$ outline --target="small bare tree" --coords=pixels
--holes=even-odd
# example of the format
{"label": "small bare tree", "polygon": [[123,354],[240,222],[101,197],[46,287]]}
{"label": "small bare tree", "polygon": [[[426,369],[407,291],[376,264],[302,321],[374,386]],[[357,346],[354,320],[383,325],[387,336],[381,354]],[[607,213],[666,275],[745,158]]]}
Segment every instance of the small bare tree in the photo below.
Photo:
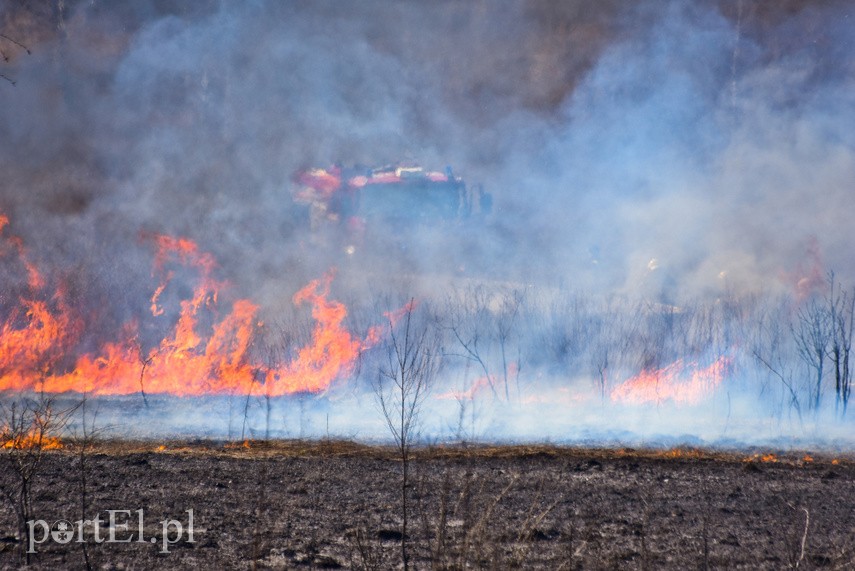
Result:
{"label": "small bare tree", "polygon": [[792,327],[792,331],[798,354],[802,360],[813,373],[815,381],[815,385],[813,397],[813,407],[817,412],[821,403],[822,384],[826,354],[832,333],[830,315],[826,307],[814,298],[797,311],[797,323]]}
{"label": "small bare tree", "polygon": [[[525,297],[525,289],[493,289],[477,286],[458,292],[449,297],[444,308],[446,317],[442,326],[450,333],[459,349],[446,355],[460,358],[477,366],[495,398],[499,398],[497,387],[499,380],[492,371],[500,369],[505,401],[510,401],[510,378],[516,377],[518,394],[519,390],[519,373],[522,359],[516,329],[519,323]],[[516,361],[512,359],[516,348]]]}
{"label": "small bare tree", "polygon": [[411,449],[418,436],[420,412],[439,367],[440,361],[439,335],[432,322],[425,319],[423,312],[417,314],[415,303],[412,299],[404,309],[399,323],[391,316],[388,323],[388,335],[383,347],[383,355],[374,388],[379,406],[395,444],[402,468],[400,487],[401,509],[401,553],[403,568],[408,570],[409,562],[407,548],[408,518],[408,492]]}
{"label": "small bare tree", "polygon": [[[757,314],[757,323],[749,343],[750,350],[757,362],[763,366],[780,384],[782,403],[786,402],[790,408],[796,412],[800,424],[802,421],[802,410],[798,387],[793,375],[792,362],[793,356],[787,342],[793,339],[786,334],[784,329],[786,321],[785,310],[786,305],[779,300],[765,308]],[[765,383],[761,390],[761,396],[766,389]]]}
{"label": "small bare tree", "polygon": [[[505,392],[505,399],[510,401],[509,380],[509,363],[507,354],[520,311],[525,299],[525,290],[519,289],[512,290],[503,292],[498,313],[496,317],[496,334],[501,354],[503,379]],[[517,381],[517,391],[519,397],[519,378],[521,359],[517,359],[514,370]]]}
{"label": "small bare tree", "polygon": [[830,293],[827,298],[831,324],[831,333],[829,346],[827,353],[832,365],[835,378],[836,406],[838,414],[842,417],[846,415],[851,388],[851,374],[849,362],[852,345],[853,326],[855,326],[855,291],[844,291],[839,284],[835,286],[835,276],[833,272],[829,274]]}
{"label": "small bare tree", "polygon": [[481,372],[494,397],[498,399],[498,393],[495,386],[494,377],[491,372],[486,359],[486,352],[483,348],[484,343],[490,344],[489,332],[490,328],[488,307],[489,303],[488,294],[483,288],[472,288],[460,294],[456,294],[448,300],[445,309],[447,316],[445,328],[449,330],[459,346],[460,351],[446,353],[451,357],[458,357],[477,365]]}
{"label": "small bare tree", "polygon": [[60,446],[59,435],[64,431],[77,407],[73,406],[64,409],[57,406],[55,395],[42,393],[35,397],[20,396],[0,404],[0,449],[3,465],[3,473],[0,479],[0,489],[17,516],[19,538],[25,563],[30,564],[30,554],[26,548],[27,522],[33,519],[32,486],[40,471],[46,451]]}

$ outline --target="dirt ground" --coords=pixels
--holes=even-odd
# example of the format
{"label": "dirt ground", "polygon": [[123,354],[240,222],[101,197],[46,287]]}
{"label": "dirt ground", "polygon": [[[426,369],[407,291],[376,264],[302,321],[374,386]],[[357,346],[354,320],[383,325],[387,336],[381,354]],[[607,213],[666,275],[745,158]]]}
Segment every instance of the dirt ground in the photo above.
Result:
{"label": "dirt ground", "polygon": [[[704,569],[854,568],[855,562],[855,463],[850,459],[805,454],[721,453],[681,449],[650,451],[518,446],[474,447],[451,446],[419,449],[410,465],[408,555],[411,567],[441,569]],[[100,517],[100,538],[109,536],[108,510],[130,510],[113,514],[117,524],[129,523],[130,532],[116,526],[116,538],[134,541],[95,543],[94,526],[83,526],[82,537],[93,569],[228,569],[257,568],[393,569],[401,566],[401,464],[391,449],[344,442],[278,442],[245,446],[213,442],[148,443],[104,442],[86,456],[87,518]],[[34,515],[51,525],[57,520],[81,520],[80,456],[68,448],[47,454],[34,484]],[[81,542],[59,543],[47,538],[31,558],[35,569],[85,568]],[[13,569],[22,563],[13,510],[6,504],[0,514],[0,566]],[[182,522],[184,535],[163,554],[162,520]],[[137,510],[143,510],[143,542],[137,541]],[[188,512],[193,509],[193,543],[187,543]],[[5,464],[2,471],[7,483],[15,471]],[[168,538],[178,540],[175,528]]]}

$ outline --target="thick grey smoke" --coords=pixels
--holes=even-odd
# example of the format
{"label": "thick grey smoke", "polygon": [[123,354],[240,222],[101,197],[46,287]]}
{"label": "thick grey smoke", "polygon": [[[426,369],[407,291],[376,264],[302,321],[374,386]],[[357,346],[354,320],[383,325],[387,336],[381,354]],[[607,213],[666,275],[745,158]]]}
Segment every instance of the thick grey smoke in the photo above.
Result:
{"label": "thick grey smoke", "polygon": [[[851,283],[855,273],[850,249],[855,208],[855,71],[851,5],[846,2],[475,2],[136,2],[130,3],[66,2],[52,8],[11,1],[0,7],[0,32],[31,50],[0,38],[0,72],[15,83],[0,80],[0,208],[32,252],[33,261],[67,283],[75,302],[95,315],[86,332],[94,343],[149,308],[152,251],[146,232],[188,236],[214,254],[238,294],[257,300],[270,315],[284,308],[297,288],[335,264],[342,297],[365,298],[364,286],[403,278],[416,292],[433,290],[437,276],[635,295],[675,304],[688,298],[714,299],[726,293],[789,290],[817,264]],[[378,165],[415,160],[435,169],[450,165],[470,183],[482,183],[494,198],[494,210],[483,227],[453,235],[420,230],[419,249],[366,252],[353,264],[333,240],[314,240],[290,196],[291,176],[301,168],[335,163]]]}
{"label": "thick grey smoke", "polygon": [[379,164],[410,159],[441,168],[448,163],[472,182],[483,182],[496,199],[494,227],[472,247],[472,267],[501,267],[503,273],[634,288],[647,279],[652,258],[677,289],[715,289],[720,275],[756,288],[795,268],[813,235],[831,267],[851,273],[845,252],[851,215],[852,137],[846,120],[852,103],[851,37],[845,4],[794,4],[776,11],[749,3],[636,5],[601,3],[378,3],[323,3],[177,4],[156,3],[120,8],[98,3],[71,3],[62,13],[29,14],[27,5],[6,5],[4,34],[33,44],[29,57],[7,41],[2,48],[13,56],[3,70],[17,85],[3,85],[3,205],[33,249],[57,264],[115,262],[115,252],[91,244],[113,241],[131,266],[141,263],[134,240],[139,228],[190,236],[212,251],[247,293],[286,274],[311,274],[308,251],[288,193],[291,175],[300,167],[337,162]]}

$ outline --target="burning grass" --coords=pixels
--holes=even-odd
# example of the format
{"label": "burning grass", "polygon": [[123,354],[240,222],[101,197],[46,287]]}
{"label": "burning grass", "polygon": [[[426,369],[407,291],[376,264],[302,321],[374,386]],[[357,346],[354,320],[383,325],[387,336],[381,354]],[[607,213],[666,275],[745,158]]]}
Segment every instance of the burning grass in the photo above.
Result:
{"label": "burning grass", "polygon": [[[52,393],[74,392],[98,395],[117,395],[154,393],[183,396],[221,394],[264,394],[271,397],[303,392],[321,393],[336,380],[353,372],[359,354],[379,342],[381,326],[370,328],[361,340],[344,327],[347,308],[329,297],[334,272],[312,281],[293,295],[294,305],[309,305],[314,322],[309,343],[293,350],[292,358],[263,363],[249,350],[263,324],[258,316],[259,306],[247,299],[233,299],[230,308],[220,306],[221,293],[229,285],[215,277],[216,260],[187,238],[156,235],[145,237],[155,245],[154,274],[159,280],[150,299],[151,320],[164,319],[165,310],[160,301],[178,273],[195,273],[195,286],[190,296],[182,300],[174,326],[156,345],[144,349],[136,318],[125,324],[116,341],[105,342],[99,350],[76,355],[73,367],[63,365],[73,356],[85,318],[68,305],[64,287],[48,290],[48,282],[30,261],[19,237],[5,236],[5,245],[11,245],[28,276],[28,291],[22,295],[6,320],[0,323],[0,391],[44,391]],[[0,233],[9,221],[0,212]]]}
{"label": "burning grass", "polygon": [[640,404],[645,403],[657,404],[669,400],[677,403],[696,404],[707,398],[723,380],[732,366],[732,360],[728,357],[722,356],[709,366],[702,367],[695,363],[685,364],[681,359],[661,369],[647,369],[616,387],[611,394],[612,401]]}
{"label": "burning grass", "polygon": [[63,447],[62,440],[58,437],[44,435],[37,432],[32,432],[24,434],[12,434],[5,428],[0,434],[0,441],[4,449],[13,449],[26,450],[30,449],[51,450],[57,450]]}

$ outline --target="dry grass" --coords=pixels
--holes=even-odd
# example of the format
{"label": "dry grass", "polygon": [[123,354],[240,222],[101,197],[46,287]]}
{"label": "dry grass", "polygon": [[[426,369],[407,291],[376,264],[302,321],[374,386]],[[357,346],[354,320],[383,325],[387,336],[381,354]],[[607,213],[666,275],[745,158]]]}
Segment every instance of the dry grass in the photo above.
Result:
{"label": "dry grass", "polygon": [[[421,446],[412,449],[416,460],[470,459],[477,460],[501,459],[512,460],[536,459],[569,460],[588,459],[601,460],[647,460],[736,463],[776,463],[790,466],[855,464],[855,455],[829,452],[800,450],[783,451],[728,451],[690,447],[678,447],[666,449],[598,448],[544,444],[510,444],[506,445],[476,444],[453,444]],[[395,460],[397,453],[395,446],[380,444],[368,444],[347,440],[308,440],[292,439],[232,441],[214,440],[141,440],[103,439],[96,444],[91,452],[110,455],[122,455],[147,453],[220,456],[246,459],[280,457],[363,457],[376,459]],[[73,446],[66,446],[66,452],[73,452]]]}

